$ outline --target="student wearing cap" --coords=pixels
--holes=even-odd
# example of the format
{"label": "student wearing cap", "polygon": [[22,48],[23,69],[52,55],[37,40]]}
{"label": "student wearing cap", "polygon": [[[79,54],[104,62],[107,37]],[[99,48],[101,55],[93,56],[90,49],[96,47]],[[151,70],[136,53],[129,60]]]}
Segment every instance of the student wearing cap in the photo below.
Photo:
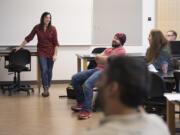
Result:
{"label": "student wearing cap", "polygon": [[101,72],[104,68],[106,64],[107,58],[112,55],[123,55],[123,57],[126,53],[126,52],[123,46],[126,41],[126,35],[123,33],[117,33],[114,37],[114,38],[112,42],[112,46],[111,48],[107,48],[102,54],[98,55],[97,55],[95,59],[97,63],[97,67],[94,69],[87,70],[76,74],[72,77],[72,85],[75,90],[77,104],[76,106],[72,106],[71,109],[74,111],[81,111],[81,112],[78,116],[79,119],[86,119],[90,117],[91,106],[93,97],[93,88],[98,79]]}

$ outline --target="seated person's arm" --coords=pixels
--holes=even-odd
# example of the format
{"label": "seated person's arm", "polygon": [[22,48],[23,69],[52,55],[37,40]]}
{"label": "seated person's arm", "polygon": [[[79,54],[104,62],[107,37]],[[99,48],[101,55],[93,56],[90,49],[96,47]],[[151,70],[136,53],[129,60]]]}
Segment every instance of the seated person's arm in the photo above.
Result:
{"label": "seated person's arm", "polygon": [[108,56],[101,55],[97,55],[95,59],[96,63],[101,64],[105,64],[107,60]]}
{"label": "seated person's arm", "polygon": [[172,66],[171,57],[170,53],[166,52],[167,51],[164,51],[160,52],[159,56],[155,60],[153,64],[158,71],[165,73],[168,73],[166,72],[172,70]]}
{"label": "seated person's arm", "polygon": [[121,55],[122,53],[121,52],[113,54],[111,54],[110,56],[106,56],[105,57],[104,52],[96,56],[95,60],[97,64],[106,64],[108,57],[112,56],[113,55],[117,56],[115,55]]}

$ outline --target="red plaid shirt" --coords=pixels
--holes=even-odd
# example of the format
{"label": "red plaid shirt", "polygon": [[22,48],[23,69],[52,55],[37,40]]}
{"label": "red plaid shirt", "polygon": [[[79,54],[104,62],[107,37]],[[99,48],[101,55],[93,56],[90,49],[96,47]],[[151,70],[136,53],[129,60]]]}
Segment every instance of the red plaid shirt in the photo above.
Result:
{"label": "red plaid shirt", "polygon": [[29,42],[33,39],[36,34],[37,34],[38,41],[37,48],[38,56],[40,56],[48,58],[52,58],[52,57],[54,54],[54,48],[59,45],[57,37],[57,32],[55,27],[53,25],[51,30],[47,29],[44,33],[44,30],[40,30],[40,26],[39,24],[35,26],[31,32],[25,39],[28,43]]}

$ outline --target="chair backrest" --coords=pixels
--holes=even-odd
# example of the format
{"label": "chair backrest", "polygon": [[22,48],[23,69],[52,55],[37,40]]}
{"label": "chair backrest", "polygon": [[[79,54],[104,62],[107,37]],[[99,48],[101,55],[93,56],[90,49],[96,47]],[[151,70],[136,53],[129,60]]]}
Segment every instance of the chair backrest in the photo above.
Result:
{"label": "chair backrest", "polygon": [[174,76],[176,85],[176,91],[179,92],[180,92],[180,71],[179,70],[175,70],[174,72]]}
{"label": "chair backrest", "polygon": [[172,60],[173,69],[176,70],[178,70],[180,65],[179,60],[175,58],[170,59]]}
{"label": "chair backrest", "polygon": [[99,54],[103,52],[106,48],[99,47],[101,48],[95,48],[92,50],[92,54],[93,53]]}
{"label": "chair backrest", "polygon": [[143,65],[147,65],[147,63],[144,56],[129,56],[127,57],[132,57],[133,58],[140,63],[145,64]]}
{"label": "chair backrest", "polygon": [[151,72],[151,81],[150,85],[151,83],[148,96],[150,98],[163,97],[165,90],[165,84],[163,80],[158,74]]}
{"label": "chair backrest", "polygon": [[[106,48],[101,48],[103,47],[99,48],[94,48],[92,51],[92,53],[97,54],[99,54],[103,52]],[[88,66],[88,69],[94,69],[97,65],[98,64],[94,61],[96,60],[91,60]]]}
{"label": "chair backrest", "polygon": [[13,65],[26,66],[28,64],[30,64],[31,60],[31,55],[29,50],[25,49],[20,49],[19,51],[15,52],[14,50],[10,53],[9,58],[9,65]]}

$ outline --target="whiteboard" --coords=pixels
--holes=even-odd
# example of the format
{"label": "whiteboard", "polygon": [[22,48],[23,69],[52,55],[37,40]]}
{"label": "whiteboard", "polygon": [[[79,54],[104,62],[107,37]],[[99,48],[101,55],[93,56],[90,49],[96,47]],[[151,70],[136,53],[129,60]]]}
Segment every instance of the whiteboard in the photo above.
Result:
{"label": "whiteboard", "polygon": [[126,34],[127,36],[127,41],[126,45],[142,45],[142,0],[94,0],[94,4],[93,9],[94,7],[93,14],[93,44],[111,44],[114,34],[118,32],[122,32]]}
{"label": "whiteboard", "polygon": [[[93,0],[1,0],[0,7],[0,15],[1,19],[0,28],[0,45],[19,45],[30,32],[34,26],[40,22],[40,18],[42,13],[46,11],[51,12],[52,16],[52,24],[56,27],[58,34],[58,39],[60,44],[67,45],[86,45],[91,44],[92,34],[92,6]],[[28,44],[37,45],[37,38]]]}

